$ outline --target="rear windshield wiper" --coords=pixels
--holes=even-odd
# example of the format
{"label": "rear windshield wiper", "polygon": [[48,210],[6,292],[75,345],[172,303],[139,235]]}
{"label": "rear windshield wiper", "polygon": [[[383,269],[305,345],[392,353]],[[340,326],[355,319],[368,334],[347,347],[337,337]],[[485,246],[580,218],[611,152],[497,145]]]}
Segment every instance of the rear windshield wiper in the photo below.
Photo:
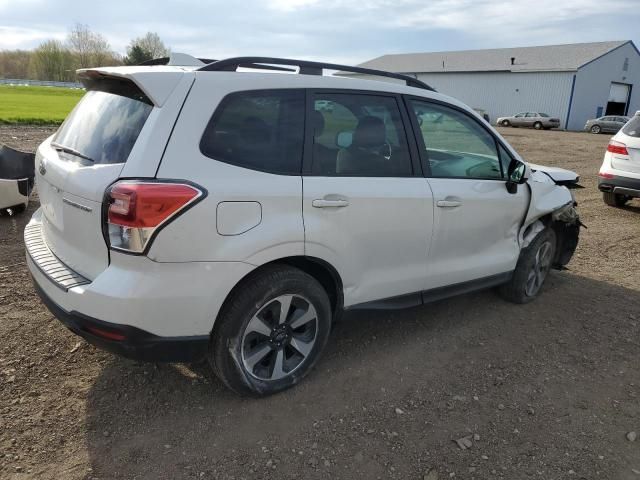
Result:
{"label": "rear windshield wiper", "polygon": [[65,146],[55,142],[51,142],[51,145],[55,150],[64,152],[73,155],[91,162],[95,164],[95,160],[70,147]]}

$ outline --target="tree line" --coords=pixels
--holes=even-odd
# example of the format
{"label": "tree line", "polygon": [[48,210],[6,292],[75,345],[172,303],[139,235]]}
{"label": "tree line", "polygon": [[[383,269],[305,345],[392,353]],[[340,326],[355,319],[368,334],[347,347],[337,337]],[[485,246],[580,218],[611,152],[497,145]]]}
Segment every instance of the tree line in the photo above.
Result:
{"label": "tree line", "polygon": [[155,58],[169,56],[170,50],[160,38],[157,33],[149,32],[143,36],[133,39],[128,45],[126,55],[123,56],[113,50],[105,37],[99,33],[91,31],[88,25],[76,24],[69,31],[65,40],[50,39],[44,41],[36,48],[32,50],[0,50],[0,78],[31,79],[57,81],[76,81],[76,69],[103,66],[134,65]]}

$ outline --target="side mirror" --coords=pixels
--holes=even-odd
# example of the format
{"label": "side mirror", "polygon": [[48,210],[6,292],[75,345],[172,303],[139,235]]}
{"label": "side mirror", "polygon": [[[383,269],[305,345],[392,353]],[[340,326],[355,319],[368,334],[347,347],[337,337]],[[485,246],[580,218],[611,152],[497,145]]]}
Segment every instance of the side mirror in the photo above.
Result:
{"label": "side mirror", "polygon": [[519,184],[523,184],[527,181],[529,177],[531,172],[530,167],[526,164],[520,161],[513,159],[510,163],[508,168],[507,175],[506,188],[509,193],[513,194],[517,193],[517,187]]}
{"label": "side mirror", "polygon": [[353,139],[353,132],[343,131],[344,132],[339,132],[336,136],[336,143],[338,147],[343,148],[348,148],[351,146]]}

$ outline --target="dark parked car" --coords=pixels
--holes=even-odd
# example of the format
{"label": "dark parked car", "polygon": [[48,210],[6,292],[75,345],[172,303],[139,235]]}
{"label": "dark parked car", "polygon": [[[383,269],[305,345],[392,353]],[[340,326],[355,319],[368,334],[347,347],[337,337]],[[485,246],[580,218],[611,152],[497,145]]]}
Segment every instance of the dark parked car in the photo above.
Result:
{"label": "dark parked car", "polygon": [[604,133],[616,133],[628,122],[630,118],[625,116],[604,116],[599,118],[588,120],[585,125],[584,130],[595,134]]}

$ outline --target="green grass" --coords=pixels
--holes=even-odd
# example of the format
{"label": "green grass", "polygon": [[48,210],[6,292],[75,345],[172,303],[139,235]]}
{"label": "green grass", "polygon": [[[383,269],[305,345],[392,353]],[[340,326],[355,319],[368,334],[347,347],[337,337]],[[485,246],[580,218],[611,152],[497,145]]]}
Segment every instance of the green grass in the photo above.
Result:
{"label": "green grass", "polygon": [[83,95],[85,90],[53,87],[29,86],[16,86],[0,85],[0,124],[29,124],[44,125],[61,123]]}

